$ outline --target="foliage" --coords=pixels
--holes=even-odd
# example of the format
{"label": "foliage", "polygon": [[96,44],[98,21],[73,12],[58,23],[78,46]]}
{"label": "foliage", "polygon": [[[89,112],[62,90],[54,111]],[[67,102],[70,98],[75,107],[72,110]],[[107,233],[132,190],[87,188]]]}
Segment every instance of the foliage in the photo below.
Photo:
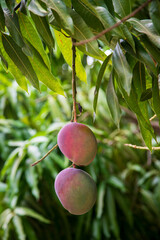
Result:
{"label": "foliage", "polygon": [[159,25],[160,15],[160,4],[158,0],[153,0],[134,16],[98,39],[77,47],[76,69],[77,75],[77,101],[84,110],[77,120],[88,125],[94,132],[98,141],[98,153],[92,164],[84,169],[92,175],[98,186],[98,196],[96,204],[92,211],[83,216],[72,216],[61,207],[53,189],[54,180],[59,171],[69,166],[70,162],[60,153],[59,149],[55,150],[40,164],[35,167],[29,167],[32,163],[41,158],[57,141],[57,133],[72,117],[71,107],[72,102],[71,81],[71,63],[72,57],[71,38],[74,38],[77,42],[91,38],[105,29],[111,27],[121,19],[141,5],[145,1],[139,0],[114,0],[110,1],[84,0],[73,1],[41,0],[15,1],[2,0],[0,4],[0,55],[1,59],[0,72],[0,204],[0,238],[16,240],[33,239],[66,239],[116,239],[159,240],[160,215],[159,200],[159,174],[160,168],[158,152],[144,152],[126,147],[125,143],[140,145],[145,144],[151,150],[159,139],[157,129],[157,121],[151,123],[149,118],[156,114],[160,119],[159,101],[160,29]]}
{"label": "foliage", "polygon": [[[151,240],[154,234],[154,240],[159,239],[159,172],[160,169],[158,152],[151,156],[140,150],[135,150],[124,146],[124,143],[132,143],[142,144],[141,136],[132,118],[128,120],[126,112],[122,111],[123,116],[120,129],[118,131],[112,122],[106,100],[104,101],[105,92],[100,89],[97,111],[97,118],[93,128],[92,123],[92,113],[93,94],[94,88],[91,84],[87,86],[84,84],[78,86],[78,100],[83,108],[83,112],[79,119],[79,121],[89,125],[94,132],[98,141],[98,152],[96,157],[92,164],[84,169],[91,174],[98,186],[98,194],[96,204],[90,212],[81,216],[74,216],[70,214],[63,208],[58,200],[54,190],[54,181],[58,172],[72,164],[60,153],[59,149],[54,150],[48,157],[35,167],[29,166],[42,156],[56,143],[58,130],[71,119],[70,96],[66,98],[53,94],[43,86],[41,94],[29,86],[29,96],[12,80],[12,76],[6,74],[1,68],[1,75],[3,75],[3,82],[0,94],[1,110],[0,127],[0,161],[1,165],[0,184],[0,224],[1,228],[0,235],[2,239],[41,239],[62,239],[142,239]],[[65,80],[63,80],[63,88],[69,93],[70,85],[68,81],[70,74],[62,71],[61,74],[65,76]],[[99,70],[100,64],[96,62],[93,65],[91,79],[95,77]]]}
{"label": "foliage", "polygon": [[[74,38],[77,42],[88,39],[117,23],[120,19],[125,17],[142,4],[142,1],[121,1],[115,0],[111,1],[81,0],[75,1],[39,0],[21,1],[16,7],[16,0],[10,2],[6,0],[1,2],[0,9],[1,14],[0,21],[0,54],[2,63],[16,79],[18,84],[26,91],[28,83],[24,77],[25,76],[35,88],[39,90],[39,81],[43,82],[46,86],[56,93],[64,95],[64,90],[60,81],[60,77],[54,72],[55,64],[55,51],[53,50],[58,44],[67,63],[71,66],[72,53],[71,42],[71,38]],[[121,116],[118,100],[110,101],[109,98],[119,99],[119,90],[129,108],[136,114],[144,141],[147,147],[152,150],[152,138],[156,139],[153,129],[148,119],[155,113],[159,119],[159,91],[157,90],[158,84],[159,64],[160,32],[159,28],[160,12],[160,5],[158,0],[154,0],[147,4],[141,10],[112,30],[98,39],[77,47],[76,73],[79,79],[86,82],[86,76],[84,68],[81,63],[81,58],[86,54],[100,60],[105,61],[97,79],[94,103],[94,110],[96,111],[98,92],[105,68],[109,64],[111,65],[110,72],[112,76],[109,87],[110,91],[107,91],[107,98],[113,120],[118,127]],[[106,61],[106,56],[105,51],[106,47],[113,50],[112,62]]]}

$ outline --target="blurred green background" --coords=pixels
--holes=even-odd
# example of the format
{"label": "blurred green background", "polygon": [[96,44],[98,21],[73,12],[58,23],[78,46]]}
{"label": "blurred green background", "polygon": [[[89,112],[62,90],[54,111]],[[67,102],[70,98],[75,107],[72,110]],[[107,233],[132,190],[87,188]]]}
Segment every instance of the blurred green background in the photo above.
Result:
{"label": "blurred green background", "polygon": [[[54,56],[54,68],[52,72],[60,78],[67,97],[54,94],[43,85],[41,85],[41,94],[30,86],[28,94],[20,88],[10,74],[5,73],[4,68],[0,66],[0,187],[0,240],[59,240],[63,239],[70,240],[101,240],[134,240],[160,240],[160,155],[158,151],[151,153],[146,151],[134,149],[124,146],[125,143],[144,145],[134,116],[130,111],[125,109],[125,102],[121,98],[122,116],[119,130],[114,124],[108,109],[106,98],[106,88],[109,76],[107,69],[101,87],[95,121],[93,121],[93,106],[94,88],[101,63],[93,60],[89,57],[84,57],[83,61],[87,75],[88,85],[77,80],[77,102],[81,104],[83,111],[77,121],[86,124],[93,130],[98,142],[98,154],[91,165],[82,169],[89,173],[96,182],[98,190],[97,201],[92,210],[85,215],[77,216],[72,215],[65,210],[60,203],[54,191],[54,181],[57,174],[63,169],[71,165],[70,161],[63,156],[59,149],[54,150],[50,155],[35,167],[31,167],[32,163],[38,160],[56,144],[58,130],[71,120],[72,110],[71,71],[58,50]],[[152,123],[157,126],[156,119]]]}

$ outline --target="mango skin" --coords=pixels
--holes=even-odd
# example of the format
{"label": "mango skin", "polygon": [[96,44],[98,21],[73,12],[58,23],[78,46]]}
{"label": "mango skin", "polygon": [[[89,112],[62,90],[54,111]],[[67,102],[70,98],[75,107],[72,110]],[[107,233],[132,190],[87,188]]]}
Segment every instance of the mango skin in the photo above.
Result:
{"label": "mango skin", "polygon": [[90,164],[93,160],[94,159],[97,152],[97,142],[95,137],[92,131],[85,125],[80,123],[74,122],[72,122],[67,124],[62,128],[58,134],[58,140],[57,138],[58,145],[62,153],[70,160],[75,164],[79,166],[86,166]]}
{"label": "mango skin", "polygon": [[94,181],[89,174],[84,171],[80,169],[72,168],[68,168],[63,170],[57,175],[54,186],[55,187],[55,191],[58,197],[64,208],[68,210],[71,214],[77,215],[81,215],[86,213],[87,212],[92,208],[95,203],[97,194],[97,190],[96,185]]}

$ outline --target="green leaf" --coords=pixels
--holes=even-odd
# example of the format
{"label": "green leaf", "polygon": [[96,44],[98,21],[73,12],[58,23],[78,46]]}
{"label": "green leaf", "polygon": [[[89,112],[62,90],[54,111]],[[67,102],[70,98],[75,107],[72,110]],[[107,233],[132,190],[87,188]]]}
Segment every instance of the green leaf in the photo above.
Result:
{"label": "green leaf", "polygon": [[20,149],[18,148],[17,148],[13,150],[10,154],[6,160],[2,170],[1,173],[1,177],[2,179],[5,175],[10,169],[16,158],[18,154]]}
{"label": "green leaf", "polygon": [[54,92],[59,94],[64,95],[64,92],[59,80],[49,71],[42,58],[35,48],[28,42],[28,44],[30,47],[33,53],[33,57],[29,57],[29,59],[37,76],[39,80],[40,81],[42,82]]}
{"label": "green leaf", "polygon": [[22,51],[20,47],[15,43],[11,37],[5,34],[3,34],[2,37],[3,47],[4,45],[5,50],[9,56],[16,65],[21,71],[28,79],[35,88],[39,90],[39,84],[37,76],[28,58]]}
{"label": "green leaf", "polygon": [[[97,15],[99,19],[102,23],[105,28],[108,28],[112,26],[117,23],[117,21],[110,13],[106,8],[102,7],[96,7],[96,9]],[[121,26],[117,26],[119,27],[112,29],[114,30],[111,30],[112,35],[115,36],[123,38],[125,38],[125,37],[121,28]]]}
{"label": "green leaf", "polygon": [[160,123],[160,102],[159,87],[159,82],[160,76],[157,77],[153,77],[153,85],[152,89],[153,95],[153,106],[155,113],[157,116],[159,120]]}
{"label": "green leaf", "polygon": [[27,92],[28,92],[27,82],[25,77],[24,77],[22,73],[17,67],[14,62],[15,61],[12,61],[6,52],[3,46],[2,41],[2,36],[0,33],[0,50],[2,53],[5,60],[6,61],[7,61],[8,66],[8,70],[15,78],[19,86]]}
{"label": "green leaf", "polygon": [[[126,102],[133,112],[135,112],[141,128],[141,132],[145,142],[147,146],[151,151],[152,147],[151,143],[152,137],[156,139],[153,128],[152,127],[147,116],[146,112],[143,112],[142,114],[142,110],[139,104],[138,100],[138,96],[133,85],[132,86],[131,91],[129,97],[128,95],[118,81],[118,86]],[[117,77],[116,78],[117,80]]]}
{"label": "green leaf", "polygon": [[133,216],[131,208],[129,205],[127,200],[128,200],[127,198],[118,191],[116,191],[114,192],[115,198],[115,200],[118,204],[120,208],[124,214],[127,220],[127,221],[132,228],[133,225]]}
{"label": "green leaf", "polygon": [[14,216],[12,221],[13,221],[14,226],[16,230],[18,237],[19,240],[25,240],[26,239],[26,235],[24,231],[21,218],[18,216]]}
{"label": "green leaf", "polygon": [[151,21],[139,20],[135,18],[131,18],[127,21],[130,22],[132,25],[138,32],[146,34],[153,44],[155,44],[159,49],[160,47],[160,36],[156,34],[154,28],[152,27],[152,23]]}
{"label": "green leaf", "polygon": [[150,150],[152,153],[152,137],[154,136],[153,133],[152,133],[146,129],[146,126],[145,128],[144,123],[142,119],[137,116],[138,121],[141,133],[146,145]]}
{"label": "green leaf", "polygon": [[48,17],[43,17],[36,15],[31,12],[31,16],[36,26],[36,28],[39,33],[44,41],[47,45],[49,49],[55,48],[54,47],[54,40],[48,23],[47,18]]}
{"label": "green leaf", "polygon": [[96,85],[94,95],[94,99],[93,104],[94,112],[96,112],[98,97],[100,87],[102,80],[103,77],[107,66],[110,59],[112,55],[111,53],[110,55],[106,57],[106,58],[101,66],[101,67],[98,74]]}
{"label": "green leaf", "polygon": [[48,15],[48,12],[43,8],[42,7],[38,1],[32,0],[31,0],[30,4],[29,2],[28,10],[32,12],[36,15],[43,17]]}
{"label": "green leaf", "polygon": [[159,25],[160,21],[160,2],[157,0],[155,0],[151,2],[149,6],[149,13],[155,28],[160,35],[160,23]]}
{"label": "green leaf", "polygon": [[26,169],[25,174],[27,182],[32,191],[33,196],[38,200],[39,198],[40,192],[39,194],[38,183],[38,175],[35,169],[35,168],[28,167],[30,168]]}
{"label": "green leaf", "polygon": [[[57,42],[63,56],[68,65],[72,68],[72,43],[71,38],[68,38],[64,36],[61,32],[54,30],[54,32],[56,39]],[[82,81],[86,83],[87,83],[87,78],[84,67],[83,66],[81,62],[81,57],[79,52],[77,48],[76,50],[76,76]]]}
{"label": "green leaf", "polygon": [[[71,11],[70,14],[73,20],[74,26],[74,33],[73,38],[74,38],[78,41],[80,41],[88,39],[94,36],[91,31],[90,29],[84,21],[75,11]],[[90,43],[85,44],[85,46],[79,46],[79,49],[83,52],[100,60],[104,60],[104,56],[105,57],[107,56],[102,52],[99,50],[97,41],[93,40],[95,41],[88,42]]]}
{"label": "green leaf", "polygon": [[107,181],[107,183],[116,188],[122,191],[122,192],[126,192],[126,189],[124,184],[120,179],[115,176],[113,176],[113,175],[109,177]]}
{"label": "green leaf", "polygon": [[147,51],[149,51],[155,61],[160,65],[160,60],[159,55],[160,57],[160,52],[159,48],[158,48],[150,41],[146,35],[142,35],[144,36],[140,36],[140,38],[145,47],[146,47]]}
{"label": "green leaf", "polygon": [[[39,36],[35,28],[32,24],[29,17],[24,14],[20,12],[18,14],[19,19],[20,27],[23,37],[25,37],[33,46],[39,53],[43,59],[44,62],[49,69],[51,68],[50,65],[48,57],[45,51],[44,50],[43,45]],[[50,37],[52,40],[51,36]]]}
{"label": "green leaf", "polygon": [[12,211],[8,208],[4,210],[0,215],[0,228],[3,228],[4,230],[7,229],[8,225],[13,217],[14,215]]}
{"label": "green leaf", "polygon": [[72,0],[72,5],[77,13],[80,15],[90,28],[91,27],[94,31],[99,32],[103,30],[102,22],[101,24],[100,20],[97,18],[96,13],[96,12],[93,6],[89,1],[85,0],[78,0],[76,1]]}
{"label": "green leaf", "polygon": [[13,39],[19,47],[21,47],[23,51],[26,55],[30,55],[33,53],[31,53],[29,48],[28,47],[25,43],[22,36],[20,29],[17,13],[16,15],[15,11],[12,15],[11,13],[7,8],[4,12],[5,18],[5,23]]}
{"label": "green leaf", "polygon": [[108,215],[108,211],[107,214],[105,214],[102,220],[102,224],[103,232],[107,240],[108,239],[111,237],[110,231],[110,228],[107,216]]}
{"label": "green leaf", "polygon": [[159,215],[158,206],[156,204],[153,193],[150,191],[143,189],[142,190],[141,188],[140,193],[142,196],[144,200],[144,201],[149,209],[151,209],[156,216],[159,217]]}
{"label": "green leaf", "polygon": [[[138,100],[139,102],[142,92],[144,92],[146,89],[146,84],[145,73],[145,69],[143,64],[139,62],[138,61],[133,70],[133,82],[136,92],[138,96]],[[144,106],[144,104],[143,102],[141,106]]]}
{"label": "green leaf", "polygon": [[115,70],[117,73],[118,77],[118,81],[120,81],[121,86],[124,88],[128,95],[130,94],[132,78],[132,72],[128,63],[125,56],[122,51],[119,44],[118,43],[113,53],[113,58],[112,56],[113,61],[113,65]]}
{"label": "green leaf", "polygon": [[115,92],[112,76],[112,73],[110,76],[109,82],[107,88],[107,101],[110,112],[114,122],[119,129],[119,125],[121,116],[121,110],[119,105],[117,96]]}
{"label": "green leaf", "polygon": [[104,2],[106,5],[110,13],[114,16],[114,11],[113,0],[107,1],[109,0],[104,0]]}
{"label": "green leaf", "polygon": [[127,42],[130,44],[134,51],[135,52],[136,52],[135,47],[135,43],[131,33],[130,32],[130,31],[126,25],[122,24],[121,27],[121,28],[123,31],[123,33]]}
{"label": "green leaf", "polygon": [[1,6],[1,2],[0,4],[0,29],[1,31],[5,31],[5,20],[4,13]]}
{"label": "green leaf", "polygon": [[0,192],[6,192],[7,188],[7,184],[6,184],[2,182],[0,182]]}
{"label": "green leaf", "polygon": [[104,206],[104,202],[105,190],[106,186],[105,182],[101,182],[98,188],[98,192],[97,205],[97,217],[98,219],[101,218],[103,211]]}
{"label": "green leaf", "polygon": [[49,224],[50,222],[51,221],[47,219],[40,214],[29,208],[25,207],[16,207],[14,211],[14,213],[18,215],[19,216],[28,216],[36,219],[44,223],[45,223]]}
{"label": "green leaf", "polygon": [[110,187],[108,187],[107,190],[107,199],[106,197],[107,205],[108,215],[111,229],[113,233],[116,238],[116,239],[120,239],[119,233],[120,234],[119,230],[119,226],[117,222],[116,209],[115,204],[115,200],[113,194],[113,193]]}
{"label": "green leaf", "polygon": [[157,74],[157,71],[153,60],[146,50],[145,49],[138,40],[134,37],[136,52],[135,54],[133,50],[130,46],[126,41],[121,41],[121,44],[124,49],[136,59],[143,63],[155,74]]}
{"label": "green leaf", "polygon": [[5,0],[7,6],[10,10],[12,13],[15,6],[15,0]]}
{"label": "green leaf", "polygon": [[25,46],[24,45],[24,44],[21,34],[19,24],[18,18],[16,13],[12,14],[11,13],[8,9],[6,9],[4,10],[5,18],[5,22],[7,29],[8,27],[9,32],[16,43],[21,47]]}
{"label": "green leaf", "polygon": [[152,98],[152,88],[150,88],[146,89],[146,90],[142,92],[140,99],[140,101],[145,101]]}
{"label": "green leaf", "polygon": [[116,14],[117,13],[122,17],[124,17],[131,13],[131,0],[113,0],[113,3]]}
{"label": "green leaf", "polygon": [[53,10],[55,18],[56,18],[58,22],[60,22],[62,26],[64,29],[65,30],[71,34],[75,33],[74,32],[73,23],[71,16],[68,13],[67,9],[64,3],[62,2],[64,1],[54,0],[42,0],[43,2],[47,4],[48,8],[51,8]]}

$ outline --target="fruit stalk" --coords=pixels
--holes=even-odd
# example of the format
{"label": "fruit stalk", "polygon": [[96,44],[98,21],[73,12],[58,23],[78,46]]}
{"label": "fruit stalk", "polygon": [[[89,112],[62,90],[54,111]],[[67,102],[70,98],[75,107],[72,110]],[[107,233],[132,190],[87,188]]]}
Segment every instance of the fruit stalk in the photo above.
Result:
{"label": "fruit stalk", "polygon": [[41,159],[37,161],[32,164],[31,165],[31,166],[35,166],[36,165],[47,157],[54,149],[58,147],[58,144],[56,144],[53,148],[48,151]]}
{"label": "fruit stalk", "polygon": [[73,105],[73,121],[76,122],[77,122],[76,107],[76,92],[77,94],[76,89],[76,73],[75,68],[76,52],[76,48],[74,44],[76,41],[76,40],[72,38],[72,89]]}

